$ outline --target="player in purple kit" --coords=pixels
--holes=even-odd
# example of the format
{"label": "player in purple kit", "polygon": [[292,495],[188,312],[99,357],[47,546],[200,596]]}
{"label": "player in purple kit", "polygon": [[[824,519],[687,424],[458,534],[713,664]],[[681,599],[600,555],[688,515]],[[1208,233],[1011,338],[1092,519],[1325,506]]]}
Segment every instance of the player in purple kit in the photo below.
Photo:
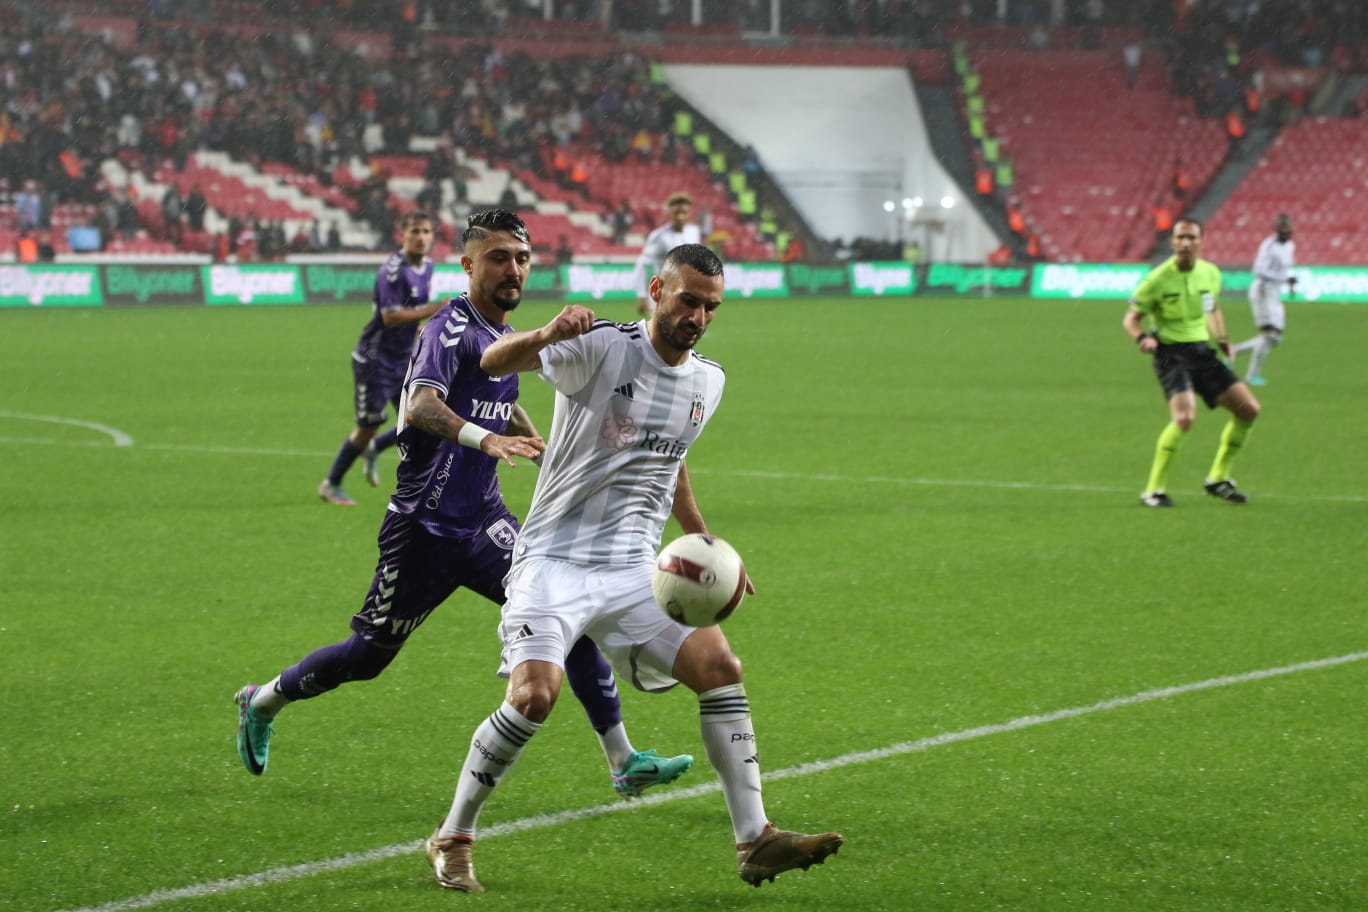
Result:
{"label": "player in purple kit", "polygon": [[[236,695],[239,712],[237,749],[246,769],[257,776],[265,772],[274,717],[289,703],[318,696],[348,681],[374,679],[389,665],[412,632],[459,587],[465,587],[500,605],[505,597],[502,585],[520,526],[503,501],[496,469],[498,459],[513,465],[517,456],[536,460],[546,445],[517,403],[518,375],[491,377],[478,366],[484,348],[508,331],[507,314],[518,306],[531,260],[530,242],[522,221],[510,211],[493,210],[473,214],[464,235],[462,264],[471,277],[469,294],[447,301],[421,333],[402,389],[397,444],[401,456],[397,483],[379,532],[379,562],[363,607],[351,619],[352,634],[345,640],[313,651],[265,685],[246,684]],[[616,680],[593,641],[583,637],[566,657],[566,672],[595,729],[608,760],[614,789],[631,798],[650,786],[673,781],[691,766],[691,756],[666,758],[633,749],[622,722]]]}
{"label": "player in purple kit", "polygon": [[401,221],[402,247],[379,268],[374,285],[372,318],[364,328],[352,354],[356,426],[342,444],[326,478],[318,486],[318,496],[328,503],[350,506],[356,504],[341,486],[343,477],[358,457],[363,455],[367,482],[373,487],[379,486],[378,453],[394,444],[397,429],[376,435],[385,420],[387,403],[398,411],[400,391],[418,331],[418,324],[432,316],[443,304],[429,302],[434,263],[428,257],[433,245],[433,222],[427,212],[408,212]]}

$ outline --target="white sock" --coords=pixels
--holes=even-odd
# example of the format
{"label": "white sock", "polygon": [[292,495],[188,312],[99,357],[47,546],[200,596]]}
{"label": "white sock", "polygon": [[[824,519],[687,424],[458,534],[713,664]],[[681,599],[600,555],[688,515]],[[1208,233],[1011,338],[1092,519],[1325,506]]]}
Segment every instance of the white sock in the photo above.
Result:
{"label": "white sock", "polygon": [[1256,336],[1234,345],[1232,351],[1236,355],[1252,351],[1263,336]]}
{"label": "white sock", "polygon": [[1247,367],[1246,378],[1260,376],[1263,364],[1272,347],[1266,337],[1261,335],[1254,342],[1249,363]]}
{"label": "white sock", "polygon": [[275,717],[279,711],[291,702],[279,689],[280,676],[276,676],[269,682],[259,687],[252,699],[251,705],[254,711],[269,719]]}
{"label": "white sock", "polygon": [[611,772],[616,772],[626,765],[634,750],[626,732],[625,725],[621,721],[605,732],[597,734]]}
{"label": "white sock", "polygon": [[759,837],[768,822],[761,796],[761,778],[756,742],[749,705],[743,685],[739,683],[718,688],[699,694],[700,722],[706,753],[720,780],[730,815],[737,843],[748,843]]}
{"label": "white sock", "polygon": [[478,817],[484,802],[499,782],[511,769],[526,744],[541,726],[528,720],[505,700],[499,709],[477,727],[457,784],[451,808],[438,833],[442,838],[460,834],[473,838]]}

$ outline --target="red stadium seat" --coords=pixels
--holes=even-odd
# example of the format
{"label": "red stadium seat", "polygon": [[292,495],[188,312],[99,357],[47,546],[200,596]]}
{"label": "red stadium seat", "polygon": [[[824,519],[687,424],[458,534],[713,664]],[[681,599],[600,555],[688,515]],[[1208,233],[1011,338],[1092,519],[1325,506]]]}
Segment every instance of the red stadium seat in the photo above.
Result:
{"label": "red stadium seat", "polygon": [[1368,263],[1360,227],[1350,219],[1368,193],[1368,122],[1358,118],[1332,119],[1308,118],[1285,128],[1256,167],[1208,222],[1204,255],[1222,264],[1244,264],[1252,261],[1260,241],[1272,232],[1274,221],[1281,212],[1293,216],[1299,264],[1322,264],[1344,265]]}
{"label": "red stadium seat", "polygon": [[[1108,260],[1137,260],[1146,257],[1150,245],[1139,241],[1153,238],[1150,208],[1156,197],[1169,192],[1173,161],[1181,155],[1193,185],[1192,194],[1198,194],[1220,168],[1227,144],[1220,123],[1191,117],[1191,101],[1176,98],[1167,87],[1159,63],[1147,61],[1147,73],[1135,89],[1126,88],[1119,57],[1104,51],[992,51],[975,52],[975,64],[982,77],[990,131],[1007,139],[1007,152],[1014,160],[1016,183],[1026,216],[1043,232],[1052,233],[1062,257]],[[1080,229],[1087,251],[1069,249]]]}

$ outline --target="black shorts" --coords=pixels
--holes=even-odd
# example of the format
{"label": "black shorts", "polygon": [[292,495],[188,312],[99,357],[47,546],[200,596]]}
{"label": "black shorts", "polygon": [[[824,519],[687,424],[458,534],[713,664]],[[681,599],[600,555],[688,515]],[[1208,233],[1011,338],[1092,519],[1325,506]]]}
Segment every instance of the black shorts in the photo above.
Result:
{"label": "black shorts", "polygon": [[1240,380],[1206,342],[1185,342],[1181,343],[1160,343],[1153,356],[1153,367],[1164,391],[1166,402],[1178,393],[1194,390],[1209,408],[1215,408],[1217,398]]}

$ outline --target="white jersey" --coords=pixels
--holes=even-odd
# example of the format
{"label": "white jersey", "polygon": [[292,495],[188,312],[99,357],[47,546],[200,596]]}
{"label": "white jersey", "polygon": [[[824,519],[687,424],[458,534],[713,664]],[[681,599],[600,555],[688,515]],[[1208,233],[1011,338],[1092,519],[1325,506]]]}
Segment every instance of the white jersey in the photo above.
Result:
{"label": "white jersey", "polygon": [[679,245],[701,243],[701,233],[698,225],[690,223],[685,225],[677,232],[670,223],[666,223],[650,232],[636,263],[633,284],[641,298],[648,294],[649,282],[652,276],[659,273],[669,252]]}
{"label": "white jersey", "polygon": [[1291,239],[1284,242],[1279,241],[1277,235],[1273,234],[1265,238],[1260,244],[1253,266],[1253,273],[1257,279],[1282,285],[1291,277],[1294,266],[1295,241]]}
{"label": "white jersey", "polygon": [[542,349],[539,375],[557,390],[551,428],[533,498],[515,550],[514,567],[526,557],[543,557],[585,564],[624,564],[653,561],[671,510],[680,468],[687,452],[717,408],[726,378],[720,365],[694,353],[679,367],[667,365],[651,345],[645,321],[626,325],[598,319],[583,335]]}

